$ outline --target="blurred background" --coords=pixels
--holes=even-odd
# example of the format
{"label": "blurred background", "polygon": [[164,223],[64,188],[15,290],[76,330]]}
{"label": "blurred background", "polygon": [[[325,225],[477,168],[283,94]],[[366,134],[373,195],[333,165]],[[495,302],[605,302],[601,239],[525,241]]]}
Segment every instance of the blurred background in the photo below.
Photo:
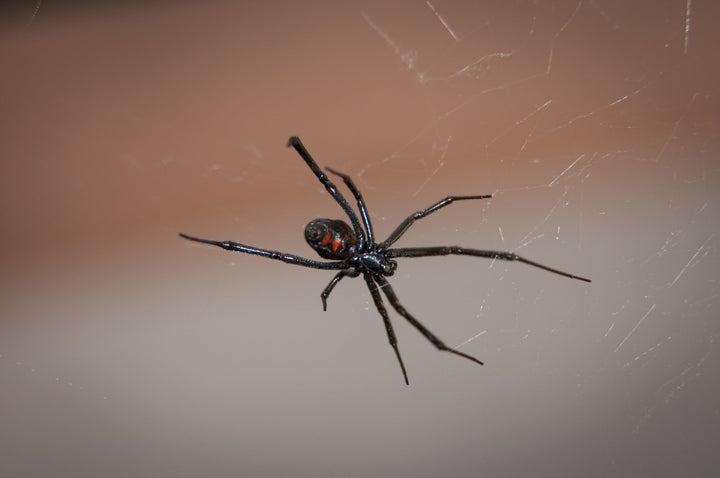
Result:
{"label": "blurred background", "polygon": [[[712,0],[474,2],[429,1],[343,1],[301,5],[295,2],[32,2],[6,6],[0,18],[0,221],[0,475],[9,477],[246,476],[710,476],[720,468],[720,353],[719,216],[720,202],[720,74],[717,56],[719,8]],[[447,343],[486,362],[484,367],[438,351],[398,315],[391,313],[411,382],[406,386],[363,280],[346,279],[336,287],[323,314],[319,294],[333,275],[181,240],[178,232],[314,256],[302,237],[303,226],[315,217],[342,217],[342,212],[286,141],[298,134],[319,163],[353,175],[368,204],[377,237],[383,238],[408,215],[450,194],[494,194],[491,200],[459,202],[416,224],[397,246],[451,245],[515,251],[529,259],[593,279],[590,285],[519,264],[458,257],[403,259],[391,282],[406,308]]]}

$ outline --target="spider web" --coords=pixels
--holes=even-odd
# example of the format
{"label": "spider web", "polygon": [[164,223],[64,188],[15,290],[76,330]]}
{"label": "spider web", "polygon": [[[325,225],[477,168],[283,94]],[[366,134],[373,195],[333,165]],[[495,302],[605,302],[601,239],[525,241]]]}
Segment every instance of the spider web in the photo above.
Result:
{"label": "spider web", "polygon": [[[248,5],[229,2],[124,4],[76,2],[70,10],[40,1],[8,13],[2,23],[5,121],[2,145],[3,262],[0,334],[0,409],[9,411],[0,438],[0,476],[102,475],[107,476],[321,475],[466,476],[488,475],[703,476],[717,468],[719,291],[718,280],[718,121],[717,6],[707,1],[430,2],[338,2],[331,6],[301,6],[282,2]],[[313,217],[341,217],[341,211],[285,142],[289,135],[299,135],[318,163],[352,175],[364,196],[380,241],[408,215],[448,195],[493,194],[492,200],[458,202],[417,222],[396,247],[448,245],[511,251],[545,265],[593,279],[588,285],[521,264],[461,257],[404,259],[390,280],[403,305],[443,341],[486,362],[484,368],[437,351],[390,309],[411,384],[407,389],[363,280],[343,279],[322,312],[318,295],[333,275],[182,242],[178,232],[312,256],[301,230]]]}

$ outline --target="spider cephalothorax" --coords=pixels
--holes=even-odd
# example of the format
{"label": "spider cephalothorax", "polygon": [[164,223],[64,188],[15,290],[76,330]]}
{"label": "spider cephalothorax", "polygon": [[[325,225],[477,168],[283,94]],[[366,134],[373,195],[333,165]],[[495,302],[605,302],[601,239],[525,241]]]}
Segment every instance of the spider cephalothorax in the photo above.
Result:
{"label": "spider cephalothorax", "polygon": [[394,309],[417,329],[440,350],[455,354],[482,365],[484,364],[476,358],[447,346],[408,312],[400,303],[393,289],[385,278],[394,274],[398,264],[393,258],[451,255],[462,255],[521,262],[570,278],[591,282],[585,278],[557,270],[526,259],[511,252],[471,249],[454,246],[417,247],[413,248],[390,248],[394,243],[418,220],[456,201],[491,198],[491,195],[459,196],[448,196],[427,208],[409,215],[382,243],[375,243],[373,229],[362,195],[348,175],[326,168],[331,173],[341,178],[356,200],[362,223],[350,205],[334,184],[318,166],[298,137],[294,136],[289,139],[288,145],[297,151],[329,193],[345,212],[350,220],[350,225],[341,220],[321,218],[312,221],[305,227],[305,239],[321,258],[332,260],[327,262],[308,259],[297,255],[254,247],[231,241],[208,240],[181,234],[183,238],[220,247],[224,249],[262,256],[292,264],[318,269],[339,271],[321,293],[323,309],[327,309],[327,299],[337,283],[345,277],[363,276],[376,307],[383,319],[388,338],[398,360],[406,383],[410,383],[400,354],[392,325],[380,294],[381,289]]}

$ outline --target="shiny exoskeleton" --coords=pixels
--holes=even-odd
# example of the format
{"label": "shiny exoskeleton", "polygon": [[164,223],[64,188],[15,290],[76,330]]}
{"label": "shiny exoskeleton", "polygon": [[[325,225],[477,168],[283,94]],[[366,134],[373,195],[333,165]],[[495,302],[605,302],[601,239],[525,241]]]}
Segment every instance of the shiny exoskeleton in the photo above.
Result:
{"label": "shiny exoskeleton", "polygon": [[341,220],[322,218],[311,221],[305,228],[305,239],[318,255],[331,262],[313,260],[292,254],[259,248],[231,241],[216,241],[180,234],[183,238],[220,247],[227,250],[257,255],[309,268],[338,271],[321,294],[323,309],[327,310],[327,299],[337,283],[345,277],[363,276],[375,305],[383,320],[388,338],[398,360],[406,383],[409,384],[406,370],[397,345],[397,340],[380,292],[384,293],[393,308],[440,350],[449,352],[482,365],[481,360],[447,346],[408,312],[400,303],[393,289],[385,277],[393,275],[397,267],[395,258],[452,255],[462,255],[521,262],[563,276],[587,282],[591,280],[542,265],[511,252],[471,249],[453,246],[390,248],[417,221],[455,201],[491,198],[491,195],[460,196],[448,196],[427,208],[409,215],[383,242],[376,243],[370,219],[362,195],[348,175],[326,168],[328,172],[341,178],[356,200],[362,223],[355,212],[336,186],[318,166],[298,137],[292,136],[287,144],[297,151],[327,191],[344,211],[350,220],[350,225]]}
{"label": "shiny exoskeleton", "polygon": [[326,259],[341,260],[347,259],[356,253],[357,245],[357,240],[351,227],[343,221],[324,218],[312,220],[305,228],[305,238],[308,244],[322,257]]}

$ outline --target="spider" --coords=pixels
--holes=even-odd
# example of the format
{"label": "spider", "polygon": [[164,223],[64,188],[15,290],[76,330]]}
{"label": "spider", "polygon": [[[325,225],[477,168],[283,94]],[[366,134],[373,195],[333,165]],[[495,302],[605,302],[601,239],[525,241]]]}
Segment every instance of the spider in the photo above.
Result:
{"label": "spider", "polygon": [[317,164],[298,137],[294,136],[289,138],[287,146],[296,150],[331,196],[338,203],[350,220],[350,226],[342,220],[324,218],[314,219],[307,224],[304,233],[307,243],[323,258],[331,261],[319,261],[292,254],[255,247],[231,241],[218,241],[199,238],[180,233],[181,237],[193,241],[220,247],[226,250],[256,255],[308,268],[338,271],[321,293],[322,309],[327,311],[327,300],[333,289],[343,278],[363,276],[375,305],[384,322],[387,335],[398,361],[406,384],[409,382],[405,366],[399,351],[394,330],[380,292],[384,294],[391,306],[439,350],[449,352],[481,365],[481,361],[474,357],[449,347],[405,309],[386,278],[394,274],[397,267],[396,258],[411,258],[431,256],[462,255],[521,262],[562,276],[587,282],[591,280],[552,268],[524,258],[511,252],[471,249],[455,246],[392,248],[393,244],[400,239],[415,222],[456,201],[486,199],[492,195],[448,196],[425,209],[411,214],[382,242],[375,242],[373,229],[362,194],[349,176],[329,168],[324,168],[330,173],[341,178],[356,200],[360,219],[337,187]]}

